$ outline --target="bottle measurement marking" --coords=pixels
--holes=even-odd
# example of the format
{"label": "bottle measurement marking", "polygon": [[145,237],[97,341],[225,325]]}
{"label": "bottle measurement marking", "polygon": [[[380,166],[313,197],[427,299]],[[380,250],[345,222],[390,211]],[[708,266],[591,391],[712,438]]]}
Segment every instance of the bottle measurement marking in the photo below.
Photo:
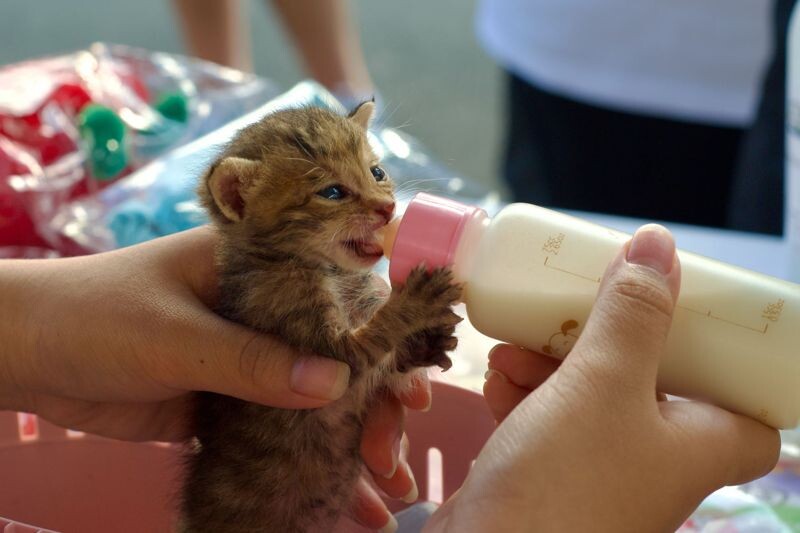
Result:
{"label": "bottle measurement marking", "polygon": [[[765,323],[762,328],[755,328],[751,326],[730,320],[714,315],[711,310],[703,311],[695,309],[678,304],[677,307],[693,313],[737,327],[762,334],[766,334],[768,330],[769,324]],[[566,237],[562,232],[548,237],[542,247],[542,251],[546,254],[558,255],[562,248]],[[781,298],[776,302],[767,304],[762,313],[761,317],[772,322],[777,322],[783,310],[784,302]],[[544,267],[588,281],[599,284],[602,278],[598,277],[594,278],[555,266],[550,263],[550,255],[546,255],[544,259]]]}
{"label": "bottle measurement marking", "polygon": [[706,311],[702,311],[681,305],[677,305],[678,308],[716,320],[761,334],[767,334],[769,324],[764,324],[764,326],[760,328],[756,328],[720,317],[712,314],[711,310]]}
{"label": "bottle measurement marking", "polygon": [[554,266],[549,264],[549,256],[546,256],[544,262],[544,266],[551,269],[574,276],[578,277],[582,279],[596,283],[600,283],[601,278],[593,278],[580,274],[567,270]]}

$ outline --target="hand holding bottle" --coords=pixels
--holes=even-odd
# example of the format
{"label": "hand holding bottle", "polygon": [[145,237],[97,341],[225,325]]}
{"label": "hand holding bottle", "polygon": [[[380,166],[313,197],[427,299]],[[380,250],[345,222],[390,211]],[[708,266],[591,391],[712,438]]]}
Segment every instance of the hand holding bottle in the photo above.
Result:
{"label": "hand holding bottle", "polygon": [[662,227],[648,226],[639,230],[630,244],[625,245],[606,271],[596,303],[581,336],[563,363],[505,344],[493,351],[485,391],[487,400],[501,424],[484,448],[462,489],[435,514],[425,531],[674,531],[706,496],[721,486],[745,482],[767,473],[778,459],[779,433],[756,421],[703,403],[684,401],[660,401],[656,394],[656,374],[664,350],[680,285],[680,267],[671,237]]}
{"label": "hand holding bottle", "polygon": [[[510,204],[490,219],[484,210],[420,192],[408,206],[401,221],[392,223],[384,235],[384,251],[391,259],[389,274],[393,283],[402,283],[412,268],[424,263],[430,268],[450,266],[456,281],[464,284],[463,299],[471,324],[479,331],[493,338],[559,358],[565,357],[586,327],[606,267],[630,236],[567,215],[528,204]],[[681,295],[675,306],[670,334],[664,344],[658,370],[658,386],[663,391],[680,397],[704,400],[738,413],[746,414],[776,428],[793,428],[800,425],[800,359],[796,356],[800,335],[796,326],[800,321],[800,286],[686,252],[677,252],[683,267]]]}

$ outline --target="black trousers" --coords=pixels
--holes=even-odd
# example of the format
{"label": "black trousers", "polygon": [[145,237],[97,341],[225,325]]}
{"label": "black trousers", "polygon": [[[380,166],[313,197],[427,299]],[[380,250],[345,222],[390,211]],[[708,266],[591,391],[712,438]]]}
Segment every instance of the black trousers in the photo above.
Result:
{"label": "black trousers", "polygon": [[720,227],[725,226],[735,164],[743,131],[735,128],[715,127],[618,112],[581,103],[546,92],[509,73],[508,80],[508,123],[504,175],[515,201],[522,201],[550,207],[573,209]]}
{"label": "black trousers", "polygon": [[735,174],[728,220],[731,227],[740,230],[781,235],[783,229],[784,187],[785,73],[787,32],[789,19],[795,0],[776,0],[773,13],[773,56],[761,86],[761,98],[755,122],[746,134],[739,157]]}
{"label": "black trousers", "polygon": [[504,175],[515,199],[543,205],[721,227],[771,234],[782,234],[784,198],[784,115],[787,26],[796,0],[775,0],[772,20],[774,53],[761,86],[761,95],[755,122],[746,131],[730,128],[719,128],[616,112],[575,102],[543,91],[509,73],[508,124]]}

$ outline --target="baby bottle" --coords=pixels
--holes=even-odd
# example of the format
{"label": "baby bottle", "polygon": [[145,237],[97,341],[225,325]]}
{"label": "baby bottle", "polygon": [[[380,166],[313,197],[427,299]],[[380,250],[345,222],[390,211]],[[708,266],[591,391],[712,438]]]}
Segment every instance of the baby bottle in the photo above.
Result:
{"label": "baby bottle", "polygon": [[[559,358],[566,356],[586,323],[606,267],[630,236],[557,212],[527,204],[510,204],[491,219],[484,210],[427,194],[417,194],[401,219],[393,222],[386,232],[384,249],[390,260],[389,276],[393,284],[402,283],[412,269],[422,263],[429,267],[450,266],[456,280],[464,284],[463,300],[472,325],[487,336]],[[658,390],[674,395],[710,401],[726,409],[751,416],[776,428],[794,428],[800,421],[800,287],[797,285],[679,250],[682,274],[681,290],[658,377]]]}

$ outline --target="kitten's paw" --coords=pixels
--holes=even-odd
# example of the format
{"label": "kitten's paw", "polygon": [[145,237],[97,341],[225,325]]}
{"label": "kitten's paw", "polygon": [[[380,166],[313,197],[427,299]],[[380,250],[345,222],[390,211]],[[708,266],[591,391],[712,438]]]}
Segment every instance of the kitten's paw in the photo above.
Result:
{"label": "kitten's paw", "polygon": [[454,283],[451,272],[447,269],[438,268],[429,274],[424,267],[417,267],[410,273],[404,285],[394,288],[387,306],[391,309],[389,313],[401,321],[404,327],[403,332],[404,337],[428,329],[444,327],[454,327],[461,319],[452,312],[452,306],[457,302],[461,295],[462,289],[460,285]]}
{"label": "kitten's paw", "polygon": [[403,290],[409,298],[422,301],[430,305],[442,305],[449,308],[461,298],[462,286],[454,282],[452,271],[448,268],[435,268],[430,274],[424,266],[419,266],[412,270],[407,279]]}
{"label": "kitten's paw", "polygon": [[406,305],[414,311],[407,315],[408,333],[403,352],[397,357],[397,368],[402,372],[418,367],[439,366],[446,371],[453,364],[446,353],[456,348],[458,340],[454,335],[455,326],[464,319],[453,312],[452,307],[460,298],[463,287],[454,283],[451,270],[440,268],[428,273],[424,267],[418,267],[411,272],[402,291]]}
{"label": "kitten's paw", "polygon": [[457,347],[458,339],[452,335],[452,331],[428,330],[419,333],[410,337],[403,350],[397,357],[397,369],[401,372],[406,372],[414,368],[438,366],[443,370],[447,370],[452,366],[452,362],[447,353]]}
{"label": "kitten's paw", "polygon": [[452,312],[452,306],[461,298],[462,286],[454,282],[451,270],[443,268],[438,268],[429,273],[424,267],[417,267],[410,273],[404,286],[399,289],[399,300],[409,327],[409,333],[416,333],[422,330],[441,328],[453,328],[463,319]]}

